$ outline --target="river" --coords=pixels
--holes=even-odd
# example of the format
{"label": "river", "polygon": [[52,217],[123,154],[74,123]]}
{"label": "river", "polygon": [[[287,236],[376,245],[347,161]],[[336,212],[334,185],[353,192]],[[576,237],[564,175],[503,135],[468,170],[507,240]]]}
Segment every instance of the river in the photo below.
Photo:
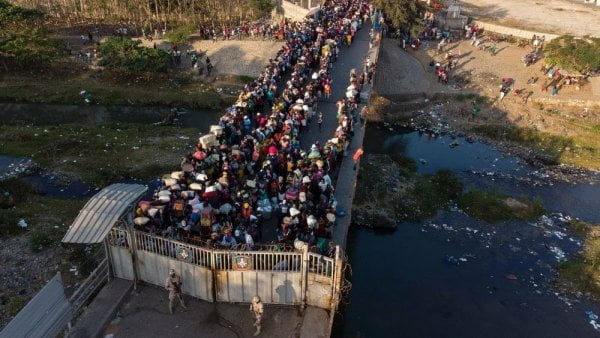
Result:
{"label": "river", "polygon": [[346,246],[353,273],[350,279],[352,286],[347,305],[343,306],[334,326],[334,337],[591,337],[600,334],[590,325],[587,310],[600,314],[600,306],[580,295],[566,294],[550,287],[556,276],[555,265],[580,249],[581,241],[565,232],[565,221],[569,216],[600,223],[600,186],[588,184],[571,184],[550,182],[537,170],[510,156],[505,156],[489,145],[449,136],[433,137],[411,130],[379,125],[369,125],[366,133],[365,152],[391,154],[402,151],[417,162],[418,173],[429,174],[441,169],[451,169],[467,187],[490,188],[516,197],[524,195],[541,198],[548,214],[536,222],[514,221],[491,224],[471,218],[457,208],[441,211],[434,219],[421,223],[402,223],[393,231],[377,231],[360,228],[351,229]]}

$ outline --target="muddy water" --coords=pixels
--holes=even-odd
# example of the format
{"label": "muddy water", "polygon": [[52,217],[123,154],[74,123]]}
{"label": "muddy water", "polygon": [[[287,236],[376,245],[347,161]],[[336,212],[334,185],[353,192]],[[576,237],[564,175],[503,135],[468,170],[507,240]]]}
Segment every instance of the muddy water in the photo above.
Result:
{"label": "muddy water", "polygon": [[468,143],[464,139],[447,136],[435,138],[410,130],[388,130],[389,126],[370,126],[367,132],[365,151],[373,153],[388,153],[403,152],[418,162],[418,171],[427,174],[442,169],[451,169],[468,187],[491,188],[516,197],[524,195],[541,198],[548,212],[547,216],[533,222],[511,221],[493,225],[471,218],[456,208],[440,212],[436,218],[419,224],[402,223],[391,233],[354,228],[350,233],[347,248],[353,272],[349,304],[345,307],[334,328],[334,337],[594,337],[600,334],[590,325],[587,310],[600,315],[600,307],[581,296],[552,288],[557,263],[580,249],[581,240],[566,233],[565,222],[569,216],[600,223],[600,186],[585,184],[573,185],[548,181],[535,169],[482,143]]}

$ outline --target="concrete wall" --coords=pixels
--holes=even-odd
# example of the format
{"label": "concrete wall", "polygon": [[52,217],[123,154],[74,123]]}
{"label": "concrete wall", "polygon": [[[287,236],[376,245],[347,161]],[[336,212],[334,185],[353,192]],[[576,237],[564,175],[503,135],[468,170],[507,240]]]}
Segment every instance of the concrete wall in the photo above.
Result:
{"label": "concrete wall", "polygon": [[308,273],[307,294],[307,303],[311,305],[326,309],[331,307],[333,285],[332,284],[332,279],[327,277],[321,276],[317,274],[313,273]]}
{"label": "concrete wall", "polygon": [[307,15],[311,11],[307,8],[304,8],[286,0],[277,0],[275,9],[273,11],[273,16],[283,16],[291,19],[297,21],[302,21]]}
{"label": "concrete wall", "polygon": [[483,21],[479,20],[475,20],[471,23],[480,26],[486,31],[492,32],[505,35],[510,35],[521,38],[526,39],[530,39],[534,35],[545,35],[547,42],[560,36],[559,35],[546,33],[542,32],[537,32],[519,29],[504,26],[490,23]]}

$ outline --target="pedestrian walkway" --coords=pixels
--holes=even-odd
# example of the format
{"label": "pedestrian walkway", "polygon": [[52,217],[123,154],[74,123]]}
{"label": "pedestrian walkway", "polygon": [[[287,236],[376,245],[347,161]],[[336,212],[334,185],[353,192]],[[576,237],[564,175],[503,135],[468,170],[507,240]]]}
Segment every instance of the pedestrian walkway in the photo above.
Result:
{"label": "pedestrian walkway", "polygon": [[[377,61],[379,43],[369,50],[369,35],[370,25],[364,25],[362,29],[358,31],[353,44],[348,48],[342,49],[340,56],[334,65],[332,72],[332,94],[328,100],[320,101],[317,112],[324,112],[322,129],[320,132],[317,124],[314,120],[309,129],[302,134],[301,141],[304,147],[308,148],[317,141],[323,144],[332,137],[338,125],[336,117],[337,108],[335,103],[345,97],[346,89],[349,84],[349,75],[352,68],[356,69],[357,73],[361,72],[365,60],[369,55],[373,63]],[[348,149],[349,156],[346,156],[339,167],[335,195],[338,204],[337,208],[346,211],[346,216],[337,218],[337,224],[333,232],[333,242],[345,248],[346,239],[351,219],[351,211],[358,171],[353,168],[352,154],[362,145],[364,136],[364,125],[357,123],[354,128],[354,135]],[[362,96],[366,93],[370,94],[372,85],[364,84]],[[361,103],[358,107],[358,112],[367,104],[367,100],[361,99]]]}
{"label": "pedestrian walkway", "polygon": [[[247,304],[212,303],[199,300],[188,296],[184,296],[187,309],[183,309],[176,305],[174,315],[169,314],[168,307],[168,294],[164,289],[148,285],[140,285],[120,309],[119,314],[106,329],[104,333],[116,337],[252,337],[255,331],[252,315]],[[276,305],[266,305],[260,337],[296,337],[300,336],[303,317],[299,315],[297,307]],[[313,332],[312,337],[324,337],[325,332]]]}

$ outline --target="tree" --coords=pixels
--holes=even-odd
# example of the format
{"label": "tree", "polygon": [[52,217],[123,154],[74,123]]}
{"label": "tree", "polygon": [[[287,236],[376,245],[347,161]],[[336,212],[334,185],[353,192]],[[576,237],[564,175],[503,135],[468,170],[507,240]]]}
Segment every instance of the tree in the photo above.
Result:
{"label": "tree", "polygon": [[102,57],[99,64],[118,71],[129,73],[149,71],[154,72],[165,72],[168,68],[170,58],[169,54],[162,50],[140,46],[141,42],[137,40],[133,40],[126,37],[110,37],[98,47]]}
{"label": "tree", "polygon": [[418,23],[425,8],[419,0],[373,0],[373,4],[384,12],[386,17],[391,23],[393,27],[403,29],[410,31],[414,25]]}
{"label": "tree", "polygon": [[38,10],[24,8],[12,5],[4,0],[0,0],[0,60],[5,69],[8,70],[8,65],[14,65],[18,67],[35,66],[42,66],[59,57],[62,51],[62,46],[58,41],[47,39],[47,31],[44,27],[43,22],[44,13]]}
{"label": "tree", "polygon": [[577,71],[584,73],[591,71],[600,70],[600,38],[592,38],[588,37],[580,38],[574,38],[573,36],[565,35],[552,40],[544,47],[545,59],[549,64],[555,64],[562,68],[573,71]]}

